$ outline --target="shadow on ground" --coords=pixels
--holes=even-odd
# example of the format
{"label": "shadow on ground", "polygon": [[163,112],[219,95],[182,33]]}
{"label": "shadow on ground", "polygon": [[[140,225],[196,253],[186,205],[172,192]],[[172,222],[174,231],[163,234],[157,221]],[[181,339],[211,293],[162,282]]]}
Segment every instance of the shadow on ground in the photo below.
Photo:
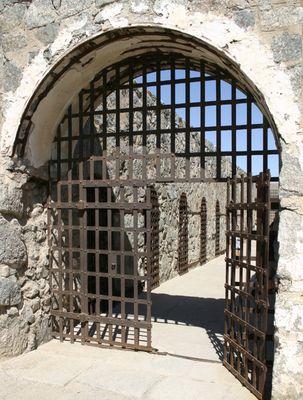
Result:
{"label": "shadow on ground", "polygon": [[[199,327],[205,330],[220,360],[223,358],[223,344],[219,337],[222,337],[224,329],[224,299],[206,298],[186,296],[176,295],[170,295],[162,293],[152,293],[152,322],[159,323],[182,325]],[[139,308],[139,314],[144,314],[144,310]]]}

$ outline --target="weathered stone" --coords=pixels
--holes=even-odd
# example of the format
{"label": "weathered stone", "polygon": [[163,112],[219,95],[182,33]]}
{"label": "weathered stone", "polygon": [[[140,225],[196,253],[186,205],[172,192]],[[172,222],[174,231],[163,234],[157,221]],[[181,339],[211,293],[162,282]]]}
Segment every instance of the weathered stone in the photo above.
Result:
{"label": "weathered stone", "polygon": [[24,35],[14,35],[10,34],[4,34],[2,38],[2,43],[3,51],[6,53],[10,52],[14,52],[17,50],[24,48],[27,44],[26,39]]}
{"label": "weathered stone", "polygon": [[0,192],[0,211],[2,214],[16,216],[14,217],[21,218],[23,211],[23,192],[22,190],[23,180],[20,180],[17,178],[6,176],[2,173],[0,176],[0,181],[2,190]]}
{"label": "weathered stone", "polygon": [[272,0],[257,0],[258,6],[262,11],[270,10],[272,7]]}
{"label": "weathered stone", "polygon": [[303,7],[297,7],[290,4],[284,6],[282,5],[278,7],[274,8],[270,8],[261,13],[260,14],[260,22],[263,30],[271,30],[284,27],[291,26],[302,23],[303,19]]}
{"label": "weathered stone", "polygon": [[45,45],[53,43],[58,34],[58,31],[59,25],[55,23],[52,23],[38,29],[35,35],[39,41],[40,40]]}
{"label": "weathered stone", "polygon": [[284,163],[280,176],[281,189],[284,191],[295,194],[303,194],[303,179],[302,168],[300,160],[300,149],[297,143],[292,145],[283,145]]}
{"label": "weathered stone", "polygon": [[16,274],[16,270],[12,268],[9,267],[9,266],[2,264],[0,264],[0,275],[1,277],[5,277],[5,278]]}
{"label": "weathered stone", "polygon": [[11,317],[15,317],[19,315],[19,311],[17,307],[12,307],[7,310],[7,315]]}
{"label": "weathered stone", "polygon": [[32,51],[28,53],[28,58],[29,64],[39,53],[39,51]]}
{"label": "weathered stone", "polygon": [[83,11],[84,11],[91,6],[94,2],[94,0],[79,1],[77,0],[61,0],[60,11],[60,18],[68,17],[71,16],[79,14]]}
{"label": "weathered stone", "polygon": [[[155,0],[153,6],[153,8],[156,14],[166,16],[168,13],[171,6],[171,2],[168,0]],[[174,6],[181,5],[185,6],[184,5],[185,1],[183,0],[175,0],[174,2]]]}
{"label": "weathered stone", "polygon": [[34,316],[32,308],[28,305],[24,305],[24,306],[21,311],[21,316],[27,323],[32,324],[35,320],[35,316]]}
{"label": "weathered stone", "polygon": [[147,1],[135,0],[133,1],[131,1],[131,10],[135,13],[140,13],[138,14],[145,12],[149,9],[149,5]]}
{"label": "weathered stone", "polygon": [[272,398],[275,400],[283,400],[285,399],[298,400],[302,399],[303,393],[303,385],[301,377],[301,366],[303,362],[302,318],[302,296],[297,294],[294,295],[282,293],[278,293],[277,298],[275,317],[278,328],[275,335],[276,344],[275,361],[275,367],[273,373],[273,385]]}
{"label": "weathered stone", "polygon": [[294,91],[297,96],[300,96],[302,89],[303,82],[302,78],[303,74],[303,66],[300,62],[300,64],[294,66],[288,69],[291,75],[291,83]]}
{"label": "weathered stone", "polygon": [[21,301],[21,289],[19,283],[16,282],[16,278],[15,277],[11,277],[5,278],[0,277],[0,306],[7,306],[18,305]]}
{"label": "weathered stone", "polygon": [[246,10],[248,9],[244,10],[236,11],[234,14],[234,18],[236,23],[240,26],[244,28],[248,28],[254,25],[255,24],[255,20],[254,13],[252,10]]}
{"label": "weathered stone", "polygon": [[16,3],[4,8],[2,11],[0,16],[1,28],[3,32],[8,31],[15,30],[17,26],[21,23],[24,15],[27,9],[26,4]]}
{"label": "weathered stone", "polygon": [[38,311],[40,307],[40,300],[41,299],[37,298],[32,300],[29,302],[29,304],[33,312],[34,313]]}
{"label": "weathered stone", "polygon": [[114,2],[116,0],[95,0],[95,3],[96,7],[100,8],[106,5]]}
{"label": "weathered stone", "polygon": [[[279,232],[279,240],[280,244],[279,249],[279,260],[278,273],[283,285],[285,280],[290,282],[287,286],[289,291],[292,287],[294,291],[297,282],[303,282],[303,270],[296,267],[297,263],[303,258],[303,247],[301,239],[301,233],[303,229],[303,216],[298,214],[294,211],[288,209],[282,211],[280,214],[280,223],[289,228]],[[296,289],[300,292],[300,287]]]}
{"label": "weathered stone", "polygon": [[13,318],[7,315],[0,315],[0,356],[10,356],[19,354],[25,351],[28,343],[28,326],[23,320],[18,317],[17,318]]}
{"label": "weathered stone", "polygon": [[4,63],[4,90],[8,92],[9,91],[15,91],[19,85],[21,81],[22,76],[22,72],[20,68],[11,61],[8,61]]}
{"label": "weathered stone", "polygon": [[31,4],[27,10],[25,17],[26,24],[29,29],[37,28],[44,26],[53,22],[55,18],[55,11],[52,5],[51,0],[37,0]]}
{"label": "weathered stone", "polygon": [[285,31],[282,35],[276,36],[273,38],[271,46],[273,53],[275,62],[289,61],[296,60],[300,58],[302,54],[302,37],[298,34],[290,34]]}
{"label": "weathered stone", "polygon": [[[37,320],[35,323],[39,326],[39,329],[37,329],[36,334],[36,344],[37,346],[50,340],[51,338],[51,330],[50,319],[48,315],[41,314],[41,315]],[[36,312],[39,313],[39,312],[40,311]]]}
{"label": "weathered stone", "polygon": [[0,263],[9,265],[15,268],[19,267],[25,264],[27,260],[27,255],[26,248],[23,241],[21,237],[21,233],[20,226],[16,220],[9,222],[4,218],[0,215]]}
{"label": "weathered stone", "polygon": [[27,281],[22,287],[22,291],[24,295],[24,297],[31,299],[39,295],[39,289],[37,283],[33,281]]}
{"label": "weathered stone", "polygon": [[113,4],[109,4],[100,11],[95,17],[94,21],[98,24],[103,22],[107,20],[111,15],[113,16],[117,15],[121,12],[122,8],[122,4],[114,3]]}

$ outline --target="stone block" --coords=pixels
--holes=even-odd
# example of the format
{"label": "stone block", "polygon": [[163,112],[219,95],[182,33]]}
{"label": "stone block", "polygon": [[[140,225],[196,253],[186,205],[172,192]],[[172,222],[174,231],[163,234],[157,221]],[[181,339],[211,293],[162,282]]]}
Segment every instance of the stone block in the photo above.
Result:
{"label": "stone block", "polygon": [[276,347],[273,375],[273,381],[272,400],[299,400],[303,398],[302,370],[303,360],[303,340],[298,340],[299,338],[288,333],[278,332],[278,336],[279,340]]}
{"label": "stone block", "polygon": [[11,91],[15,91],[18,87],[21,81],[22,76],[22,72],[20,68],[14,63],[12,61],[8,61],[4,63],[4,81],[3,86],[5,91],[7,92]]}
{"label": "stone block", "polygon": [[301,35],[297,34],[291,34],[285,31],[283,34],[276,36],[272,39],[271,48],[273,53],[274,59],[276,63],[291,61],[300,59],[302,55],[302,39]]}
{"label": "stone block", "polygon": [[143,13],[147,11],[149,7],[149,5],[147,1],[137,0],[133,0],[135,1],[131,1],[131,10],[135,13],[139,13],[137,14]]}
{"label": "stone block", "polygon": [[0,356],[10,356],[20,354],[25,351],[28,343],[28,325],[18,317],[11,318],[10,316],[6,315],[0,315]]}
{"label": "stone block", "polygon": [[35,317],[32,308],[28,305],[24,305],[23,309],[21,311],[21,316],[27,323],[31,324],[35,321]]}
{"label": "stone block", "polygon": [[29,303],[29,304],[34,314],[40,307],[40,299],[38,298],[36,298],[32,300]]}
{"label": "stone block", "polygon": [[287,280],[286,287],[293,283],[303,281],[302,259],[303,255],[302,235],[303,223],[303,217],[292,211],[284,210],[280,214],[280,222],[278,240],[280,244],[279,249],[279,255],[278,274],[282,280],[282,284],[284,284],[283,280]]}
{"label": "stone block", "polygon": [[8,265],[15,268],[19,267],[25,264],[27,260],[27,253],[25,245],[21,237],[21,232],[19,223],[15,220],[9,222],[4,218],[0,215],[0,263]]}
{"label": "stone block", "polygon": [[51,0],[38,0],[29,5],[25,16],[25,20],[26,24],[29,29],[38,28],[44,26],[53,22],[55,18],[55,10],[52,4]]}
{"label": "stone block", "polygon": [[10,34],[4,34],[2,40],[2,47],[4,52],[6,53],[10,52],[14,52],[23,48],[27,46],[26,37],[23,35],[16,35],[12,33],[8,33]]}
{"label": "stone block", "polygon": [[19,283],[17,282],[15,277],[10,277],[6,278],[0,277],[0,306],[7,306],[18,305],[21,301],[21,289]]}
{"label": "stone block", "polygon": [[280,176],[280,182],[281,190],[287,192],[291,193],[292,195],[297,194],[303,195],[303,163],[302,152],[300,149],[301,144],[298,137],[297,143],[291,144],[283,145],[282,151],[283,157],[283,162],[281,171]]}
{"label": "stone block", "polygon": [[73,16],[81,13],[81,12],[86,10],[93,5],[94,1],[95,0],[78,1],[80,0],[61,0],[61,4],[59,9],[60,13],[60,18],[68,17],[69,16]]}
{"label": "stone block", "polygon": [[255,23],[255,19],[253,11],[245,9],[245,10],[236,11],[234,14],[234,18],[236,23],[241,27],[246,29],[253,26]]}
{"label": "stone block", "polygon": [[39,292],[38,284],[33,281],[27,281],[22,288],[22,291],[24,295],[24,297],[31,299],[32,299],[37,296],[38,296]]}
{"label": "stone block", "polygon": [[301,63],[298,64],[289,68],[290,77],[293,90],[298,97],[301,93],[303,85],[303,79],[302,81],[303,71],[303,64]]}
{"label": "stone block", "polygon": [[27,9],[26,4],[16,3],[9,6],[4,7],[4,8],[1,12],[0,18],[0,22],[1,28],[3,32],[10,31],[14,29],[19,25],[22,20]]}
{"label": "stone block", "polygon": [[0,267],[0,277],[2,277],[6,278],[10,276],[15,274],[16,271],[8,266],[4,264],[1,264]]}
{"label": "stone block", "polygon": [[286,5],[282,5],[274,8],[269,8],[260,13],[260,23],[262,27],[262,30],[269,31],[274,29],[286,27],[291,26],[302,23],[303,19],[303,7],[294,6],[290,4]]}
{"label": "stone block", "polygon": [[55,23],[52,23],[38,29],[35,35],[39,41],[46,45],[53,43],[58,34],[59,25]]}
{"label": "stone block", "polygon": [[12,307],[7,310],[7,315],[11,317],[15,317],[20,314],[19,313],[19,312],[17,307]]}
{"label": "stone block", "polygon": [[23,199],[22,184],[15,180],[1,174],[0,177],[1,190],[0,193],[0,213],[7,215],[12,215],[18,218],[22,217],[23,209]]}

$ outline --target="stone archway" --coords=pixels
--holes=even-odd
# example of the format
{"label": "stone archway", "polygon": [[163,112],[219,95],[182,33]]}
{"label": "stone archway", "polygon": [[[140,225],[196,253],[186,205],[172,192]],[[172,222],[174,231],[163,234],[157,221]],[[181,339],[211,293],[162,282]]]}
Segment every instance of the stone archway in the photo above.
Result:
{"label": "stone archway", "polygon": [[[281,120],[281,116],[280,119],[276,118],[276,122],[278,119],[278,125],[282,125],[278,127],[280,132],[282,136],[286,129],[285,128],[286,123],[282,121]],[[278,110],[280,106],[274,105],[276,106],[271,107],[271,111],[275,114],[275,117],[277,117],[278,112],[276,111]],[[282,256],[284,250],[286,255],[288,252],[287,246],[283,248],[283,244],[282,246],[282,254],[281,252]],[[286,228],[287,226],[287,222],[285,218],[284,221],[282,216],[282,222],[281,226],[283,229],[283,225],[284,223]],[[270,97],[272,96],[266,96],[270,103],[274,103],[274,99]],[[262,85],[258,85],[258,83],[261,82],[264,77],[263,78],[258,80],[260,81],[258,82],[257,83],[258,79],[253,79],[261,89]],[[9,126],[10,128],[9,121],[5,121],[6,125],[5,124],[6,133]],[[284,264],[285,267],[283,267],[286,274],[287,274],[287,269],[285,261]],[[285,158],[286,161],[285,166],[286,175],[284,176],[287,176],[287,170],[286,172],[287,164],[287,159]],[[288,182],[287,184],[287,180],[284,179],[285,186],[287,189]],[[288,125],[290,128],[290,132],[291,131],[295,129]],[[3,140],[5,141],[8,139],[6,138]],[[282,171],[282,178],[283,176],[283,169]],[[290,124],[290,122],[287,122],[287,124]],[[283,130],[282,126],[285,126]],[[30,152],[32,152],[32,149],[30,149]],[[29,161],[30,159],[31,155],[30,157],[29,155]],[[285,258],[287,261],[287,256]],[[282,238],[283,240],[283,236],[281,236]],[[37,150],[39,147],[38,145]],[[291,201],[287,200],[288,202]],[[292,157],[291,155],[290,158]],[[37,163],[36,166],[38,165]],[[282,260],[283,262],[283,257]]]}

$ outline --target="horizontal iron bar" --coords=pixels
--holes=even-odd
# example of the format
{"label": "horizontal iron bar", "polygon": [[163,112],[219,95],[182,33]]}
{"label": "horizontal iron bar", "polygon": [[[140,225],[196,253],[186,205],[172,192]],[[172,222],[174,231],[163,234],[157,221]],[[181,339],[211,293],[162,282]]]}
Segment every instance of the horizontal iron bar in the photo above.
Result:
{"label": "horizontal iron bar", "polygon": [[97,322],[107,324],[129,327],[139,328],[150,329],[152,328],[152,324],[144,321],[137,321],[128,319],[109,317],[96,316],[88,314],[80,313],[64,312],[55,310],[51,310],[51,315],[61,318],[66,318],[76,320],[83,322]]}
{"label": "horizontal iron bar", "polygon": [[224,314],[227,314],[228,317],[233,320],[239,323],[243,326],[244,326],[252,332],[257,336],[263,339],[265,339],[266,334],[250,324],[246,321],[236,315],[230,311],[225,308],[224,310]]}

